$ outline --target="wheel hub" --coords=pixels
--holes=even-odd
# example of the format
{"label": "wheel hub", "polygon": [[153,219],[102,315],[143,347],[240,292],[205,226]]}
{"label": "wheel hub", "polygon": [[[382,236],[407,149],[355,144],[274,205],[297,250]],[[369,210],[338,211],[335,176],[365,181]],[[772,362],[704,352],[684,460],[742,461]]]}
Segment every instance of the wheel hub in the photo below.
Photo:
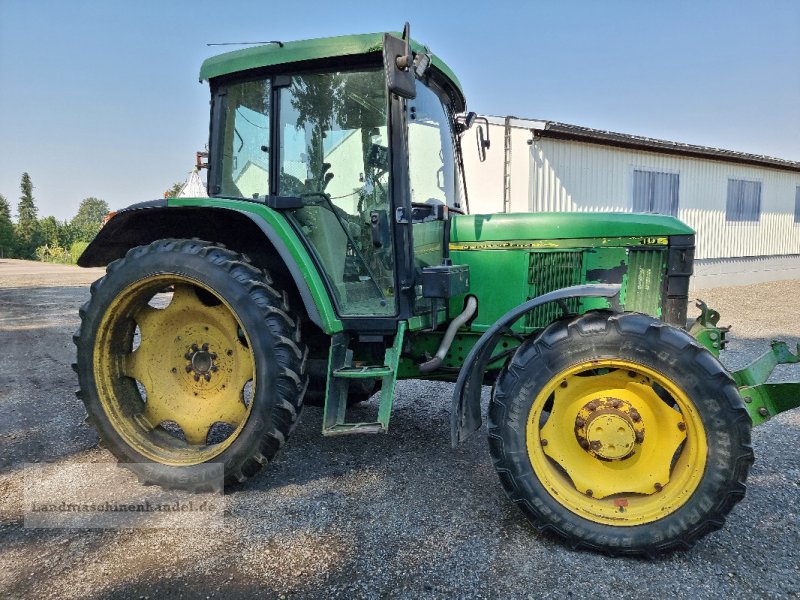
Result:
{"label": "wheel hub", "polygon": [[626,459],[633,455],[644,440],[644,426],[640,415],[630,403],[622,399],[611,397],[595,398],[581,408],[575,421],[575,435],[580,445],[588,454],[605,461],[617,461]]}
{"label": "wheel hub", "polygon": [[200,348],[197,344],[192,344],[190,351],[183,356],[190,362],[185,366],[186,373],[194,373],[194,381],[199,381],[201,377],[206,381],[210,381],[211,377],[211,373],[216,372],[218,369],[214,362],[217,358],[217,354],[209,351],[209,345],[204,342]]}

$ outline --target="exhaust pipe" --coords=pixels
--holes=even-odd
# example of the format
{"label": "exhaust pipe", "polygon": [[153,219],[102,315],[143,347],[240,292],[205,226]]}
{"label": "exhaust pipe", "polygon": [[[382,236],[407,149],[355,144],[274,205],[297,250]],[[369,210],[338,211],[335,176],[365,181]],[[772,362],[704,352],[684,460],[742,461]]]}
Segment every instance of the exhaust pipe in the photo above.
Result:
{"label": "exhaust pipe", "polygon": [[427,373],[437,370],[441,365],[455,337],[457,330],[465,323],[473,317],[477,309],[477,299],[473,296],[468,296],[464,311],[455,318],[450,324],[434,357],[428,361],[418,365],[420,372]]}

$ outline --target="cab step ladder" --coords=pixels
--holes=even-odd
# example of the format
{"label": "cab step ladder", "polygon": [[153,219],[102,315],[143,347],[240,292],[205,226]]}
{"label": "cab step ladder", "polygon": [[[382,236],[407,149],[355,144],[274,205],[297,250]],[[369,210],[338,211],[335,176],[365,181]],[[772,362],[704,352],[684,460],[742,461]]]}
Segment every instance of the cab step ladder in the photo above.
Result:
{"label": "cab step ladder", "polygon": [[[353,365],[353,352],[349,347],[351,336],[345,333],[335,334],[332,339],[329,357],[326,394],[323,422],[323,435],[327,436],[366,433],[380,433],[388,430],[401,351],[407,323],[403,320],[399,325],[392,345],[386,348],[383,365]],[[346,422],[347,401],[349,385],[352,379],[380,379],[382,383],[377,421],[364,423]]]}

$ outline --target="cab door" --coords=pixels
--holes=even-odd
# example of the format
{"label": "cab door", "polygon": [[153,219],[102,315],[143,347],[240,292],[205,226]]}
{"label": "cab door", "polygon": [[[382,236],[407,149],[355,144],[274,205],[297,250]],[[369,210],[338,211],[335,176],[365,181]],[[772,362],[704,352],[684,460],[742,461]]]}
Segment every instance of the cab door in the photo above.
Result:
{"label": "cab door", "polygon": [[[420,269],[441,264],[444,256],[445,222],[435,216],[443,214],[442,208],[458,208],[460,204],[456,179],[454,141],[450,116],[440,97],[434,90],[418,81],[416,98],[407,100],[409,167],[410,193],[413,212],[416,216],[413,222],[414,258],[415,268]],[[430,310],[430,300],[417,295],[414,310],[418,314]]]}
{"label": "cab door", "polygon": [[298,74],[285,78],[278,90],[278,129],[275,142],[279,149],[276,175],[278,196],[302,198],[304,206],[290,211],[294,221],[324,273],[340,317],[395,317],[397,310],[393,239],[390,225],[391,201],[389,185],[388,108],[383,70],[369,69]]}

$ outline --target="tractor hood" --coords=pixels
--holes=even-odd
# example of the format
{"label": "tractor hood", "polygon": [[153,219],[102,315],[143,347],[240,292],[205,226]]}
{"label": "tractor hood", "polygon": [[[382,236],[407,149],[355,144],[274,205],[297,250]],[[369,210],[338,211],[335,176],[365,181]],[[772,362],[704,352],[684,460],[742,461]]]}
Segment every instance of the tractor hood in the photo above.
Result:
{"label": "tractor hood", "polygon": [[[693,235],[694,231],[676,218],[662,215],[629,213],[600,213],[583,212],[579,213],[518,213],[456,216],[453,220],[451,235],[451,249],[460,249],[459,244],[481,242],[508,242],[530,240],[557,240],[562,239],[603,238],[663,237],[675,235]],[[514,247],[513,243],[501,247]]]}

